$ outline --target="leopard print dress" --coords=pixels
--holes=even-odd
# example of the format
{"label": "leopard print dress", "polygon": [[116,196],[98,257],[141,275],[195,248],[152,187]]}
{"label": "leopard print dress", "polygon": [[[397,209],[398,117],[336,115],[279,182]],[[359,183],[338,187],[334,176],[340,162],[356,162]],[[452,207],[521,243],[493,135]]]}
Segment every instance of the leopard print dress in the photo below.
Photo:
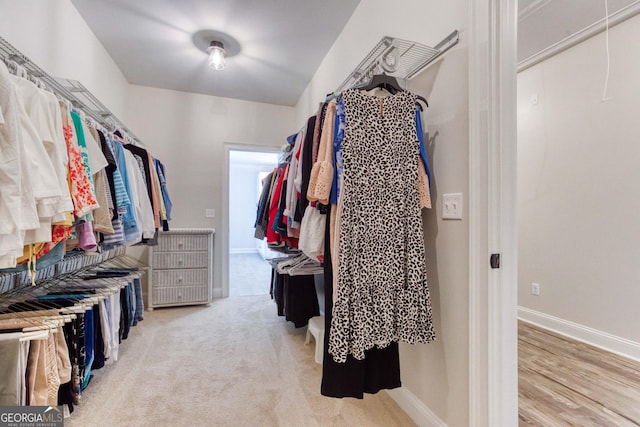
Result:
{"label": "leopard print dress", "polygon": [[329,337],[329,352],[336,362],[345,362],[349,354],[360,360],[364,359],[366,350],[376,347],[383,348],[396,341],[412,343],[427,343],[435,339],[430,296],[427,280],[421,209],[419,205],[418,180],[419,142],[417,138],[415,120],[415,95],[405,91],[383,98],[377,98],[355,89],[343,92],[346,117],[346,125],[342,148],[344,164],[341,226],[339,232],[339,250],[337,272],[337,291]]}

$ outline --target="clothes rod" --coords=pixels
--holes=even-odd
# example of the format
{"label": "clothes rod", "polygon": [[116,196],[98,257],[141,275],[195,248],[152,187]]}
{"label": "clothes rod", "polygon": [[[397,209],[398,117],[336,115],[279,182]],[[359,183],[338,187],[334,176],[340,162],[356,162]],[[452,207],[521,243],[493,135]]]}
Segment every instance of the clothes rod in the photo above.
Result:
{"label": "clothes rod", "polygon": [[333,93],[336,94],[361,82],[378,69],[399,79],[408,80],[416,75],[448,50],[457,44],[459,40],[459,31],[455,30],[434,47],[428,46],[417,42],[386,36],[381,39]]}

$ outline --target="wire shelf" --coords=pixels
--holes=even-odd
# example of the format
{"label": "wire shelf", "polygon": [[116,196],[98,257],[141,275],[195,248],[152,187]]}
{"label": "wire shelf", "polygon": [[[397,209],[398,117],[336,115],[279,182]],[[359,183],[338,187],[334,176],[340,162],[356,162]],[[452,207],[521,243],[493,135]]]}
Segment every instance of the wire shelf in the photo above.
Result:
{"label": "wire shelf", "polygon": [[417,42],[386,36],[382,38],[334,92],[335,95],[346,89],[357,85],[365,81],[374,73],[382,72],[403,80],[409,80],[459,41],[459,32],[455,30],[433,48]]}
{"label": "wire shelf", "polygon": [[23,68],[32,79],[42,82],[45,86],[61,98],[70,102],[75,109],[83,112],[94,120],[108,130],[119,130],[125,133],[124,137],[128,136],[130,140],[138,145],[142,145],[139,138],[129,129],[103,104],[87,89],[78,81],[69,79],[52,77],[36,64],[14,47],[11,43],[0,37],[0,57],[8,64],[13,62]]}

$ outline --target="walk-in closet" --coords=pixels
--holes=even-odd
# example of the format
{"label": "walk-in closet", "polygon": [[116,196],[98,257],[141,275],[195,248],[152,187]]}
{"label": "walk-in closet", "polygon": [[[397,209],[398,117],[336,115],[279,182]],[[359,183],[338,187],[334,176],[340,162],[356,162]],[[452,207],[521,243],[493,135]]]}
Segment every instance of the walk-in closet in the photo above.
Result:
{"label": "walk-in closet", "polygon": [[640,425],[640,338],[635,330],[638,271],[633,260],[639,235],[632,216],[640,207],[634,193],[637,132],[632,127],[640,58],[630,41],[638,38],[640,0],[587,0],[579,5],[557,0],[347,1],[149,0],[0,0],[0,424],[39,426],[415,426],[486,427],[592,425]]}

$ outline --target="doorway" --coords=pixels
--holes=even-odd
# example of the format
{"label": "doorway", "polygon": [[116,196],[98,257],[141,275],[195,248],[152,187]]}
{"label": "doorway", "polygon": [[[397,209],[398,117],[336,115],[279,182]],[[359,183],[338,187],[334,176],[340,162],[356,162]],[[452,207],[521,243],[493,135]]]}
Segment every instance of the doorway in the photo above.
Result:
{"label": "doorway", "polygon": [[[640,233],[635,212],[640,208],[640,198],[627,196],[637,191],[637,160],[639,156],[635,118],[628,106],[636,104],[638,60],[636,49],[627,42],[638,38],[640,23],[640,1],[631,7],[613,6],[607,18],[605,8],[585,8],[593,20],[580,23],[574,14],[555,13],[559,28],[585,28],[570,35],[563,32],[557,39],[562,41],[519,62],[518,89],[519,274],[518,314],[522,324],[519,344],[521,359],[521,402],[528,403],[530,384],[536,381],[536,402],[553,400],[559,389],[563,394],[562,403],[575,406],[593,387],[600,390],[592,395],[596,414],[589,415],[581,409],[557,408],[553,411],[565,417],[589,417],[592,423],[600,425],[620,425],[640,420],[639,414],[626,412],[626,407],[637,408],[638,397],[629,391],[640,387],[637,381],[626,384],[622,394],[607,382],[616,380],[615,372],[601,374],[594,380],[588,373],[605,369],[607,357],[618,357],[599,352],[597,358],[587,359],[594,350],[582,342],[636,361],[640,360],[640,335],[633,319],[637,318],[637,300],[640,295],[635,284],[639,271],[636,257]],[[531,353],[541,347],[532,343],[532,330],[544,337],[544,359],[538,359]],[[624,422],[594,421],[600,416],[624,416]],[[557,342],[566,344],[551,350],[552,334],[561,335]],[[579,366],[565,375],[558,370],[570,364]],[[535,416],[528,405],[522,419],[530,420]],[[553,388],[543,388],[544,378],[554,378]],[[613,405],[605,400],[617,392],[620,396]],[[637,365],[628,360],[618,360],[615,365]],[[540,27],[522,25],[538,35]],[[596,164],[598,174],[584,166]],[[622,199],[626,209],[614,209]],[[551,370],[541,364],[554,362]],[[579,370],[580,378],[571,377]],[[536,403],[536,410],[545,409]]]}
{"label": "doorway", "polygon": [[267,260],[270,254],[265,241],[256,239],[254,235],[254,227],[257,209],[262,188],[262,181],[277,167],[278,153],[272,149],[255,149],[229,148],[227,161],[228,179],[227,193],[228,225],[227,265],[228,279],[228,296],[233,297],[261,295],[269,294],[271,268]]}

